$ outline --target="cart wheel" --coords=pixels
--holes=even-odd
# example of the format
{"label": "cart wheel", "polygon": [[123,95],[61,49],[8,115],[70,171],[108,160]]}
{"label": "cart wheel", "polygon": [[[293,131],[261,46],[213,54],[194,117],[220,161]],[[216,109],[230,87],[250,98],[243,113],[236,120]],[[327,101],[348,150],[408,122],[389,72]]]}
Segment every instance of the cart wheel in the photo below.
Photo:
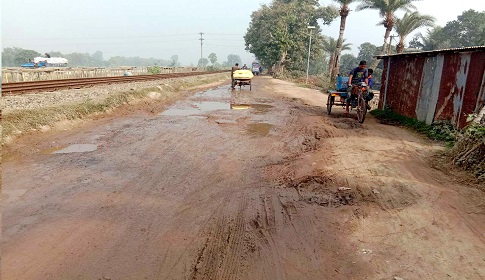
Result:
{"label": "cart wheel", "polygon": [[363,94],[359,94],[358,99],[358,104],[356,109],[357,111],[357,115],[359,123],[363,123],[364,122],[367,111],[366,103],[362,95]]}
{"label": "cart wheel", "polygon": [[335,97],[330,94],[329,95],[327,101],[327,112],[330,116],[331,113],[331,110],[334,103]]}

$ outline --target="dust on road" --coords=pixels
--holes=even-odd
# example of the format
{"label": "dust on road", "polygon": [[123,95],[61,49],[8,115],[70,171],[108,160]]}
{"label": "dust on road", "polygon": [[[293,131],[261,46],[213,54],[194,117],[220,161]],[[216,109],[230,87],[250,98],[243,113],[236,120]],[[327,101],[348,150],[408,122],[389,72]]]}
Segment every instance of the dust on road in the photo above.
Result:
{"label": "dust on road", "polygon": [[2,279],[395,279],[485,279],[485,209],[483,192],[457,181],[456,177],[430,163],[433,154],[443,148],[400,128],[378,124],[370,116],[362,126],[354,119],[342,116],[343,110],[337,108],[328,117],[323,107],[326,96],[319,92],[267,77],[255,77],[251,92],[247,87],[232,92],[225,86],[197,93],[165,110],[136,110],[131,113],[92,122],[76,129],[40,134],[22,138],[7,148],[7,160],[3,164],[3,189],[4,193]]}

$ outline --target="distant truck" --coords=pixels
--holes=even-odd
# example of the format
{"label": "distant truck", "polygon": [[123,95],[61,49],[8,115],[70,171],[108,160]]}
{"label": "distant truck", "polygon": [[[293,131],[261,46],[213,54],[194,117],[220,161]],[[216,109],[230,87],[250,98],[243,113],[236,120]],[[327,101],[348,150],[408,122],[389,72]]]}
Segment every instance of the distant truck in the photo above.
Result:
{"label": "distant truck", "polygon": [[33,61],[26,63],[22,64],[21,67],[24,68],[30,68],[49,67],[67,67],[68,61],[67,59],[59,57],[52,57],[48,58],[44,57],[35,57]]}
{"label": "distant truck", "polygon": [[256,61],[252,63],[252,65],[251,70],[254,76],[259,75],[260,73],[260,66],[261,66],[259,62]]}

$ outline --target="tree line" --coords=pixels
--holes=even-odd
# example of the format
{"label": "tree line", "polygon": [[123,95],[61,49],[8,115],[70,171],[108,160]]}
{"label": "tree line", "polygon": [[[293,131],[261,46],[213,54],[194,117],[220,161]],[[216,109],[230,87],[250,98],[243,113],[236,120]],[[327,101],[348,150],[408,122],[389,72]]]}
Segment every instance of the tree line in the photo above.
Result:
{"label": "tree line", "polygon": [[[334,0],[339,6],[322,6],[315,0],[274,0],[269,4],[263,5],[256,11],[252,13],[249,27],[244,37],[247,50],[256,55],[261,62],[267,67],[274,67],[276,71],[303,72],[306,68],[306,62],[309,46],[311,50],[311,58],[310,72],[318,71],[323,67],[333,80],[341,70],[348,71],[358,63],[358,59],[367,60],[369,66],[375,69],[380,62],[372,57],[389,53],[401,53],[407,51],[435,50],[437,49],[485,45],[485,12],[479,12],[472,10],[466,11],[455,20],[447,23],[444,27],[434,25],[435,18],[429,15],[419,13],[411,0]],[[349,7],[353,3],[358,3],[356,12],[368,9],[379,11],[380,18],[376,18],[376,23],[384,27],[384,40],[382,45],[376,46],[368,42],[363,42],[359,47],[359,53],[358,57],[348,54],[341,55],[342,51],[350,50],[350,44],[345,43],[344,35],[347,16],[354,16]],[[337,40],[331,36],[322,34],[319,23],[328,24],[340,16],[340,27]],[[406,49],[405,42],[407,36],[421,27],[429,27],[427,34],[415,36]],[[389,44],[390,35],[393,30],[399,35],[395,45]],[[310,32],[314,33],[310,47],[308,37]],[[401,18],[396,15],[398,11],[406,12]],[[315,26],[310,30],[308,26]]]}
{"label": "tree line", "polygon": [[[137,56],[135,57],[113,56],[106,60],[104,59],[102,51],[97,51],[91,54],[87,53],[67,53],[65,54],[58,51],[53,51],[43,54],[35,50],[25,49],[17,47],[4,48],[2,52],[2,67],[17,67],[32,60],[36,57],[46,56],[55,57],[62,57],[68,59],[70,67],[109,67],[132,66],[165,66],[170,67],[181,66],[178,55],[172,55],[170,59],[142,58]],[[217,56],[215,53],[211,53],[208,58],[204,58],[198,62],[198,66],[207,67],[210,61],[213,64],[210,66],[216,68],[221,67],[228,67],[241,62],[239,55],[232,54],[228,55],[227,60],[219,64],[217,61]]]}

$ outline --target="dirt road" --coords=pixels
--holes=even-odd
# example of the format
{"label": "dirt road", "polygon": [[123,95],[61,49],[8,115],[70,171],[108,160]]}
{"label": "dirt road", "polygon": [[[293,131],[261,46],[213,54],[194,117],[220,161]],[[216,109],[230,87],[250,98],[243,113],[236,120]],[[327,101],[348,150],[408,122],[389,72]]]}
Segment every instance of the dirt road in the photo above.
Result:
{"label": "dirt road", "polygon": [[379,124],[370,116],[362,126],[354,119],[342,116],[343,109],[334,109],[332,116],[326,116],[323,106],[326,95],[267,77],[255,77],[251,93],[247,87],[231,93],[226,85],[199,93],[168,108],[158,105],[130,110],[65,131],[53,131],[21,138],[6,148],[3,165],[3,189],[4,193],[2,279],[343,279],[485,279],[485,195],[439,165],[440,158],[432,155],[443,148],[401,128]]}

